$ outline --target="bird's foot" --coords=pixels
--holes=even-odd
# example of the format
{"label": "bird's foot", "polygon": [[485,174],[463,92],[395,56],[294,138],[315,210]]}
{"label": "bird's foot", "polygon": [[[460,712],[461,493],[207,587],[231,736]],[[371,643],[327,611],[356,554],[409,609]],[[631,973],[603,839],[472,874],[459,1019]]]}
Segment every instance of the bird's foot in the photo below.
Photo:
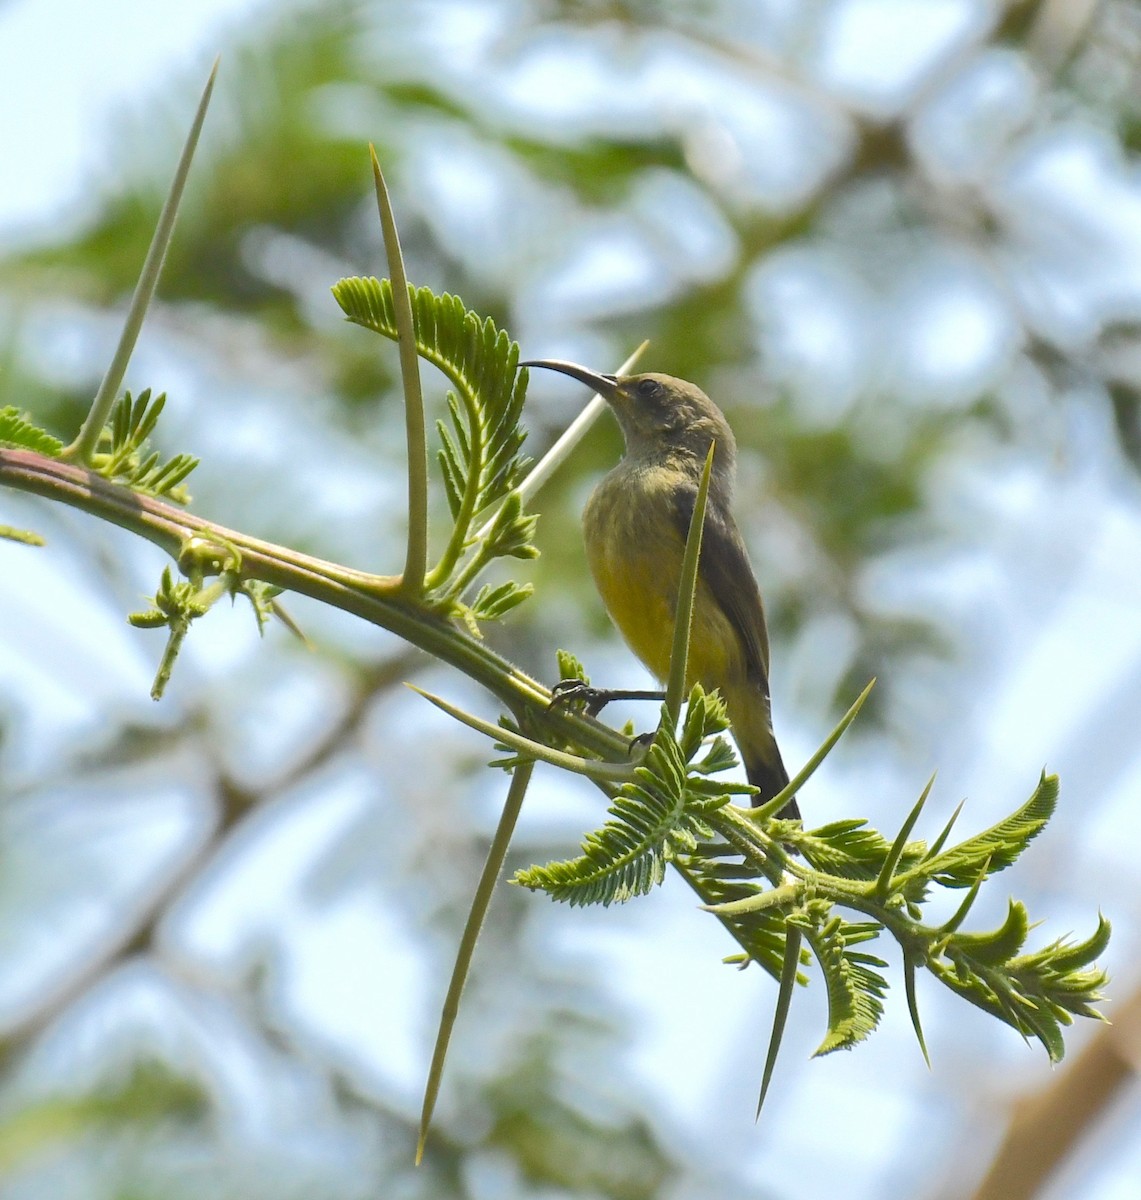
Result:
{"label": "bird's foot", "polygon": [[592,717],[597,716],[606,705],[615,700],[663,700],[666,694],[660,691],[642,690],[598,689],[580,680],[572,678],[561,680],[552,687],[552,698],[550,704],[552,708],[565,705],[582,705],[586,713]]}
{"label": "bird's foot", "polygon": [[653,743],[656,735],[655,731],[647,731],[631,737],[629,745],[629,754],[632,759],[637,757],[639,763]]}

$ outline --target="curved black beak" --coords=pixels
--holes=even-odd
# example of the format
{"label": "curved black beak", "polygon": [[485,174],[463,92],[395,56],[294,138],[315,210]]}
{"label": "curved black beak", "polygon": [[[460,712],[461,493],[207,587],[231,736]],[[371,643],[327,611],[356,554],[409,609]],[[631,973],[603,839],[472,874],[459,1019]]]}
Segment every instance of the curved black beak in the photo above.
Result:
{"label": "curved black beak", "polygon": [[590,387],[605,398],[613,397],[618,381],[617,376],[599,374],[577,364],[560,360],[529,360],[519,363],[520,367],[538,367],[555,371],[569,376]]}

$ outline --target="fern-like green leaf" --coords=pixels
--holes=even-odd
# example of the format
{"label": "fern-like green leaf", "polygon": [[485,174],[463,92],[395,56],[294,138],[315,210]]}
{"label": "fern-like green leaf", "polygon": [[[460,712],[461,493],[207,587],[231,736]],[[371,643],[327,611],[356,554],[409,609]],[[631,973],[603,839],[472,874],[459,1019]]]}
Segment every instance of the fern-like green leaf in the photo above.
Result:
{"label": "fern-like green leaf", "polygon": [[[877,877],[891,847],[879,832],[869,827],[863,819],[850,819],[794,834],[790,841],[814,869],[856,880],[870,880]],[[920,843],[918,849],[905,852],[904,862],[913,862],[922,856],[923,847]]]}
{"label": "fern-like green leaf", "polygon": [[992,965],[999,965],[1007,962],[1015,956],[1024,945],[1030,926],[1027,910],[1021,902],[1011,899],[1008,903],[1008,915],[1003,924],[995,930],[982,933],[955,933],[956,956],[977,963]]}
{"label": "fern-like green leaf", "polygon": [[1013,814],[989,829],[927,859],[914,868],[912,872],[951,888],[970,887],[976,882],[983,867],[989,862],[988,874],[993,874],[1013,864],[1051,817],[1057,801],[1059,789],[1058,776],[1043,773],[1037,787],[1026,803]]}
{"label": "fern-like green leaf", "polygon": [[[518,423],[525,394],[517,373],[519,347],[489,319],[483,320],[466,308],[458,297],[409,287],[418,354],[441,370],[454,386],[459,400],[449,397],[449,416],[454,443],[450,465],[458,471],[458,490],[463,498],[462,509],[469,519],[506,497],[521,479],[527,465],[520,453],[525,434]],[[395,341],[397,335],[391,280],[355,277],[339,280],[332,293],[349,320]]]}
{"label": "fern-like green leaf", "polygon": [[6,406],[0,409],[0,447],[25,449],[51,457],[57,457],[63,448],[62,442],[45,431],[32,424],[26,415],[14,406]]}
{"label": "fern-like green leaf", "polygon": [[493,620],[498,619],[527,599],[533,592],[532,584],[518,585],[511,580],[497,587],[484,586],[471,604],[472,616],[478,620]]}
{"label": "fern-like green leaf", "polygon": [[820,1056],[842,1049],[849,1049],[875,1031],[883,1012],[883,997],[887,989],[887,981],[878,971],[887,965],[882,959],[850,949],[852,945],[875,938],[880,930],[880,925],[869,923],[849,923],[836,916],[830,917],[822,927],[817,928],[812,918],[793,915],[788,920],[803,930],[824,975],[828,997],[828,1031],[814,1055]]}
{"label": "fern-like green leaf", "polygon": [[1059,938],[1036,952],[995,962],[995,947],[1006,948],[1020,932],[1021,917],[1009,917],[1003,928],[982,945],[981,955],[977,935],[956,934],[945,944],[943,957],[928,962],[929,968],[946,986],[978,1007],[1006,1022],[1025,1036],[1040,1040],[1052,1061],[1060,1061],[1065,1054],[1061,1027],[1070,1025],[1075,1017],[1102,1018],[1096,1006],[1104,997],[1102,991],[1108,978],[1105,970],[1089,965],[1105,948],[1110,934],[1109,924],[1102,917],[1094,934],[1081,944]]}
{"label": "fern-like green leaf", "polygon": [[577,905],[621,903],[648,892],[663,881],[666,865],[666,840],[677,812],[664,802],[662,793],[626,784],[609,811],[613,818],[601,830],[588,834],[583,844],[583,855],[575,859],[535,866],[517,873],[512,881],[533,890],[543,890],[553,899]]}
{"label": "fern-like green leaf", "polygon": [[642,765],[635,771],[635,780],[622,786],[608,811],[612,819],[600,830],[588,834],[583,843],[583,854],[575,859],[536,866],[517,873],[513,882],[574,905],[611,904],[643,895],[662,882],[668,861],[676,855],[692,855],[700,842],[713,836],[702,818],[705,802],[687,792],[686,766],[676,741],[664,723],[659,729]]}
{"label": "fern-like green leaf", "polygon": [[198,464],[198,459],[188,454],[178,454],[163,463],[158,453],[149,448],[148,442],[166,403],[165,393],[153,398],[149,388],[134,397],[128,392],[117,402],[108,424],[103,430],[91,464],[94,470],[110,480],[147,495],[165,498],[184,505],[191,498],[182,484]]}

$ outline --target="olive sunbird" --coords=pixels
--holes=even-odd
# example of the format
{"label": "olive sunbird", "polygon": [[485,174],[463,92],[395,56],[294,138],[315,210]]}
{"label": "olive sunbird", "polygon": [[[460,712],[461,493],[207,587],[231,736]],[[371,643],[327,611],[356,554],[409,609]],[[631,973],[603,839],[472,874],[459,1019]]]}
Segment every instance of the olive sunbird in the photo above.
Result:
{"label": "olive sunbird", "polygon": [[[592,388],[607,401],[624,435],[625,456],[592,493],[583,515],[584,542],[590,569],[607,611],[632,650],[660,681],[668,676],[681,563],[698,487],[711,442],[715,444],[693,617],[687,686],[699,681],[706,690],[717,688],[724,700],[749,781],[759,789],[755,807],[776,796],[790,782],[772,728],[769,686],[769,647],[761,595],[731,509],[736,466],[736,442],[727,421],[715,404],[695,384],[663,374],[605,375],[559,360],[533,360],[519,364],[562,372]],[[800,816],[794,799],[778,814],[785,819]]]}

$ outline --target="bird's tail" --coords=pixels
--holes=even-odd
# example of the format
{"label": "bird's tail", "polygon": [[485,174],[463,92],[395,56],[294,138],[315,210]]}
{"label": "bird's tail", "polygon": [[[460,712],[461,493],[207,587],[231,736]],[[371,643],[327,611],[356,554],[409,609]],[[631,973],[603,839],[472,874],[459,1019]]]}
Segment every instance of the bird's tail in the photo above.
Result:
{"label": "bird's tail", "polygon": [[[735,739],[743,761],[749,782],[760,790],[752,799],[752,807],[760,807],[784,790],[790,781],[772,727],[770,702],[766,689],[751,678],[722,685]],[[800,812],[794,797],[778,813],[780,819],[800,819]]]}
{"label": "bird's tail", "polygon": [[[755,756],[748,757],[745,762],[747,778],[751,784],[759,789],[759,794],[752,796],[752,807],[758,807],[766,803],[781,792],[790,782],[789,777],[774,739],[771,744],[771,758],[767,761]],[[799,807],[794,796],[777,814],[780,819],[800,819]]]}

